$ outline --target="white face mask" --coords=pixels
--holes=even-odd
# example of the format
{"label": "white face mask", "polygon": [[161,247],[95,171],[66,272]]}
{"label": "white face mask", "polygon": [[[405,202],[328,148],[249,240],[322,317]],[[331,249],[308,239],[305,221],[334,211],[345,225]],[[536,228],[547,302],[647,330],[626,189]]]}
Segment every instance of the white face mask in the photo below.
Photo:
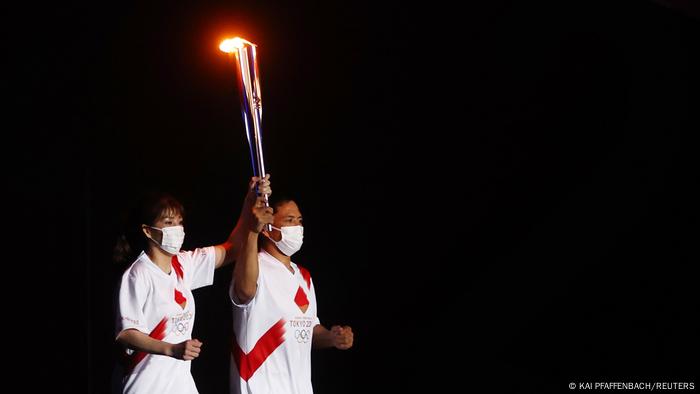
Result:
{"label": "white face mask", "polygon": [[[183,226],[172,226],[160,228],[149,226],[154,229],[162,231],[162,238],[159,247],[166,252],[171,254],[175,254],[179,252],[182,245],[184,241],[185,234]],[[149,237],[152,240],[158,244],[154,239]]]}
{"label": "white face mask", "polygon": [[280,241],[272,240],[280,251],[287,256],[291,256],[299,250],[303,243],[303,226],[298,225],[296,226],[284,226],[280,228],[272,226],[272,228],[280,231],[282,236]]}

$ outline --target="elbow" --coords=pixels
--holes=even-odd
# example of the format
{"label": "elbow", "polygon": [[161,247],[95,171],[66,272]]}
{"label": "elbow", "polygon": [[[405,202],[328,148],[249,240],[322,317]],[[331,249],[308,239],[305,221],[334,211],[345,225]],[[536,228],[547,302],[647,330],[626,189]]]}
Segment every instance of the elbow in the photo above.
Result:
{"label": "elbow", "polygon": [[246,304],[252,300],[255,295],[256,291],[256,285],[252,286],[236,286],[234,290],[235,295],[238,301],[242,304]]}
{"label": "elbow", "polygon": [[133,329],[125,329],[127,330],[122,330],[117,336],[115,339],[115,342],[120,345],[124,347],[128,348],[131,346],[131,342],[132,334]]}

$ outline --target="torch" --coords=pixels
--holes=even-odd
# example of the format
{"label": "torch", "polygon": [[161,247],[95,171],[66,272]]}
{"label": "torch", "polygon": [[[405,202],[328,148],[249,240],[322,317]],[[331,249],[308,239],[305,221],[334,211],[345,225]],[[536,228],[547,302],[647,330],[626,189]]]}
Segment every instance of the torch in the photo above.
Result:
{"label": "torch", "polygon": [[[262,143],[262,111],[261,94],[256,49],[256,45],[246,40],[237,37],[232,39],[226,39],[219,46],[220,50],[226,53],[235,55],[238,73],[237,78],[241,101],[241,109],[250,151],[253,175],[262,179],[266,174],[265,170]],[[265,206],[269,206],[268,196],[263,194]],[[267,224],[267,230],[271,232],[271,226]]]}

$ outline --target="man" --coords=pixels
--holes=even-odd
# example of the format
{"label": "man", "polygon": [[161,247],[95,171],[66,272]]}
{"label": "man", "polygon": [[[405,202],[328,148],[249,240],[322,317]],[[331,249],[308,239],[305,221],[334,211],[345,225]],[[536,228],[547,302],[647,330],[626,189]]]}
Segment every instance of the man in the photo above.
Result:
{"label": "man", "polygon": [[[301,248],[303,241],[302,215],[294,200],[280,200],[271,207],[263,207],[260,198],[255,209],[273,215],[271,231],[263,230],[263,220],[251,230],[241,246],[241,254],[234,269],[230,295],[233,305],[233,337],[231,371],[231,393],[247,393],[312,394],[311,373],[311,348],[321,348],[334,347],[342,350],[349,349],[353,343],[352,329],[348,326],[334,326],[329,330],[320,324],[317,314],[317,306],[314,286],[309,271],[293,262],[291,256]],[[261,249],[258,253],[258,233],[262,233]]]}

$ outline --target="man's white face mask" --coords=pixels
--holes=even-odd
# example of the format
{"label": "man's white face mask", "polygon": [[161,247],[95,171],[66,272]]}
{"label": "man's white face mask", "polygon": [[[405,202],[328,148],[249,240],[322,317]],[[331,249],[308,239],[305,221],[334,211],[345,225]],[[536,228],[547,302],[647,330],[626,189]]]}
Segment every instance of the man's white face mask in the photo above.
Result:
{"label": "man's white face mask", "polygon": [[280,241],[272,240],[280,251],[287,256],[291,256],[298,251],[299,251],[303,243],[303,226],[299,225],[295,226],[284,226],[280,228],[272,226],[272,228],[280,231],[282,236]]}

